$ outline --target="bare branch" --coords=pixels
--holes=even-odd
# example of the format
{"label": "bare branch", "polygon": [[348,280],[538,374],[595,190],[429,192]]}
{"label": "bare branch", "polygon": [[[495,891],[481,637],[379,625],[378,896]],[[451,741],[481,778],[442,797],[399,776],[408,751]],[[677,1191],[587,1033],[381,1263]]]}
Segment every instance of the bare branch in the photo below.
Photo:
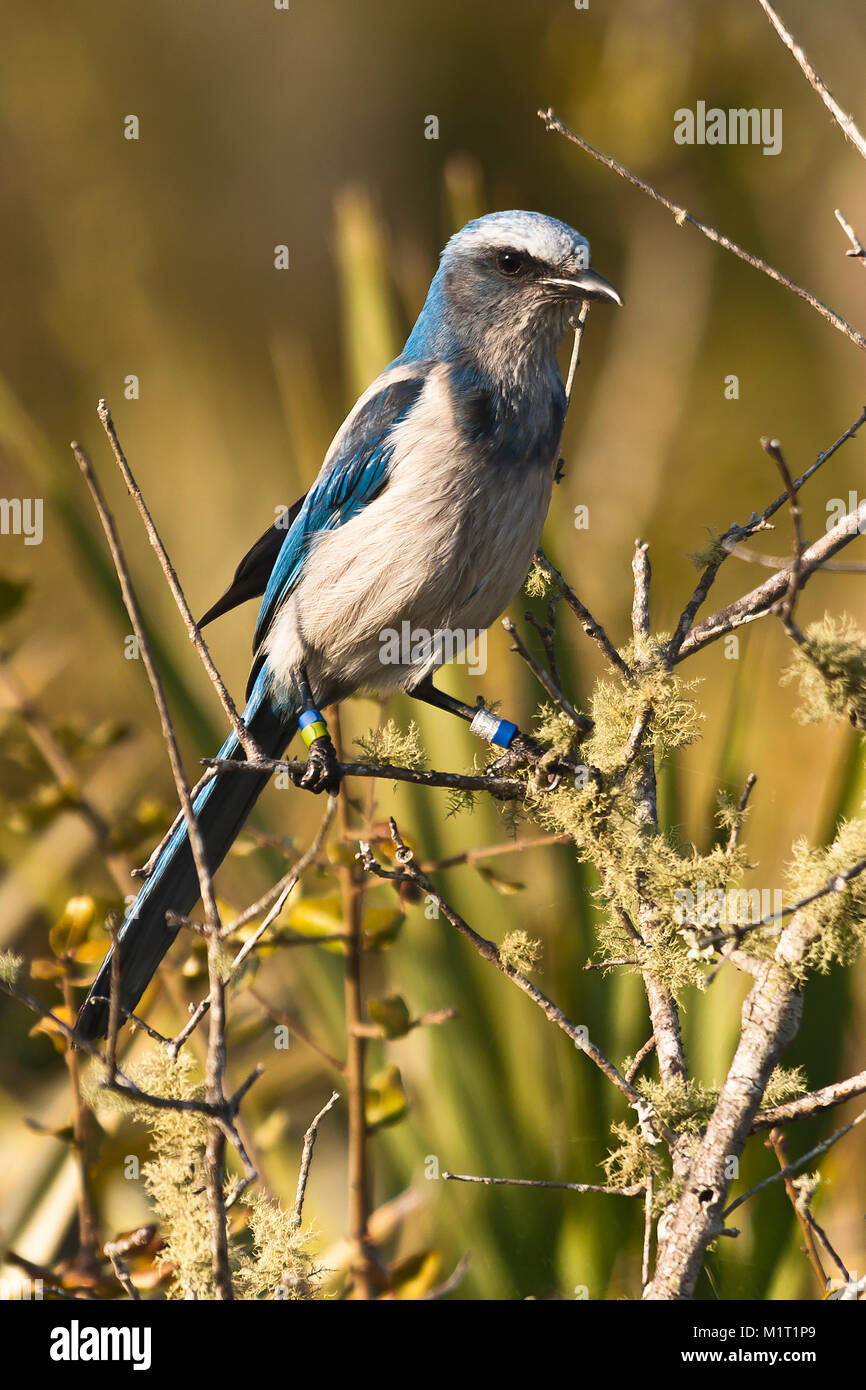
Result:
{"label": "bare branch", "polygon": [[292,1225],[296,1230],[300,1228],[302,1221],[304,1200],[319,1124],[341,1096],[335,1089],[329,1099],[316,1115],[309,1126],[305,1134],[295,1202],[292,1217]]}
{"label": "bare branch", "polygon": [[749,252],[713,228],[698,219],[610,157],[603,154],[569,129],[553,115],[552,110],[541,111],[537,112],[549,130],[560,134],[668,210],[680,226],[688,223],[710,240],[764,274],[803,300],[860,349],[866,351],[866,338],[839,314],[830,308],[809,291],[790,279],[761,258]]}
{"label": "bare branch", "polygon": [[791,53],[809,83],[820,98],[846,137],[855,147],[862,157],[866,158],[866,138],[862,135],[852,117],[843,111],[809,60],[802,48],[796,42],[789,30],[785,27],[769,0],[757,0],[773,27],[786,47]]}
{"label": "bare branch", "polygon": [[118,438],[110,411],[104,400],[99,400],[98,413],[127,488],[139,511],[150,543],[156,554],[189,636],[216,691],[225,712],[248,758],[255,759],[260,755],[260,750],[244,724],[231,697],[222,680],[190,609],[177,576],[140,489],[132,473]]}
{"label": "bare branch", "polygon": [[814,1158],[819,1157],[866,1118],[865,1109],[848,1124],[837,1130],[826,1139],[790,1164],[754,1186],[741,1195],[726,1208],[722,1215],[722,1219],[727,1219],[732,1212],[759,1191],[779,1180],[783,1180],[807,1166]]}
{"label": "bare branch", "polygon": [[626,1197],[638,1197],[644,1195],[644,1187],[639,1184],[621,1187],[602,1185],[515,1178],[506,1178],[452,1173],[444,1170],[441,1175],[442,1180],[464,1182],[492,1186],[500,1185],[571,1191],[583,1194],[596,1194]]}
{"label": "bare branch", "polygon": [[534,553],[534,563],[548,575],[580,622],[584,631],[600,648],[608,660],[624,679],[631,679],[631,672],[602,627],[579,599],[558,570],[540,549]]}

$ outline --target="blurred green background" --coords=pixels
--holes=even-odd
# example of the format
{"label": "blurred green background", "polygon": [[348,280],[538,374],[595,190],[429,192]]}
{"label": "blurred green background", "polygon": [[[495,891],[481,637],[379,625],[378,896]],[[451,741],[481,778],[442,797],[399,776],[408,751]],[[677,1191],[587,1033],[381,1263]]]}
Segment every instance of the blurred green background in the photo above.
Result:
{"label": "blurred green background", "polygon": [[[752,1],[628,0],[578,11],[569,0],[441,0],[434,6],[294,0],[286,13],[261,2],[3,2],[0,59],[0,494],[45,499],[43,544],[0,536],[0,578],[29,588],[0,634],[15,673],[53,723],[86,732],[121,720],[130,736],[81,766],[87,793],[109,819],[128,816],[144,798],[172,805],[171,778],[142,664],[123,658],[128,623],[68,440],[87,445],[111,501],[159,653],[189,770],[222,739],[222,718],[109,454],[94,409],[103,395],[194,610],[212,603],[250,543],[313,479],[330,438],[357,394],[401,347],[447,236],[471,215],[508,206],[539,209],[573,224],[591,240],[594,264],[622,290],[626,310],[591,314],[545,546],[617,643],[627,641],[633,537],[649,539],[654,570],[653,626],[669,631],[695,579],[687,554],[776,495],[779,482],[757,438],[778,435],[798,473],[857,416],[864,395],[857,350],[795,298],[704,241],[542,126],[539,105],[861,324],[866,283],[832,215],[836,206],[866,235],[863,170]],[[376,1206],[412,1189],[388,1251],[439,1250],[444,1274],[468,1248],[473,1264],[455,1297],[615,1298],[639,1289],[641,1211],[604,1197],[472,1187],[425,1180],[425,1157],[452,1171],[598,1182],[611,1122],[628,1116],[586,1061],[457,936],[413,907],[394,948],[369,962],[371,993],[401,992],[416,1013],[454,1005],[456,1021],[371,1048],[373,1066],[398,1063],[410,1101],[408,1117],[372,1141]],[[714,645],[693,662],[706,733],[663,777],[665,821],[705,847],[718,787],[738,790],[749,770],[759,776],[748,833],[754,887],[778,888],[795,837],[823,843],[864,794],[860,748],[849,731],[795,723],[796,692],[777,683],[788,656],[782,631],[767,621],[744,630],[737,661]],[[563,846],[490,862],[519,892],[461,866],[440,878],[446,893],[477,930],[498,940],[518,926],[544,941],[542,986],[617,1061],[640,1047],[649,1031],[640,982],[579,969],[593,950],[592,877]],[[62,1059],[19,1009],[6,1004],[0,1019],[0,1225],[5,1240],[37,1263],[61,1253],[74,1217],[74,1171],[66,1146],[25,1129],[24,1117],[65,1124],[69,1098]],[[71,894],[115,892],[87,829],[75,814],[27,815],[47,778],[14,715],[5,713],[0,751],[0,946],[36,957]],[[279,1053],[245,994],[235,1008],[232,1077],[267,1062],[246,1112],[272,1188],[291,1203],[302,1133],[335,1079],[300,1041]],[[709,1258],[700,1297],[815,1297],[815,1288],[781,1184],[741,1212],[743,1235]],[[803,1030],[789,1056],[817,1087],[862,1068],[866,998],[862,968],[827,976],[808,990]],[[255,984],[277,1007],[291,1009],[326,1047],[341,1050],[341,961],[314,949],[279,953],[263,962]],[[783,14],[844,106],[861,99],[866,12],[842,0],[786,0]],[[378,814],[395,814],[426,860],[508,837],[500,813],[485,804],[449,819],[446,792],[412,793],[378,784]],[[851,1270],[866,1268],[861,1184],[866,1136],[859,1129],[825,1160],[816,1212]],[[783,150],[674,145],[673,111],[696,103],[784,109]],[[705,995],[683,1001],[694,1073],[709,1083],[724,1077],[744,986],[728,969]],[[322,1129],[306,1206],[326,1252],[345,1232],[345,1116],[335,1111]],[[483,692],[526,723],[540,694],[496,628],[482,682],[454,669],[442,683],[467,697]],[[108,1234],[146,1215],[139,1185],[123,1180],[122,1155],[146,1148],[141,1130],[118,1124],[104,1142],[98,1189]],[[863,485],[861,439],[835,458],[804,496],[806,535],[824,531],[829,501]],[[231,690],[241,698],[255,613],[252,605],[221,620],[208,641]],[[862,576],[818,576],[801,600],[801,624],[829,610],[866,618]],[[306,845],[322,808],[309,797],[267,791],[257,824]],[[466,767],[478,749],[448,717],[427,710],[419,720],[433,767]],[[223,898],[240,906],[269,884],[280,862],[259,852],[231,858],[219,880]],[[594,650],[563,614],[560,659],[578,698],[600,672]],[[730,559],[714,604],[758,584],[766,572]],[[360,700],[342,712],[345,743],[376,723],[376,706]],[[742,1164],[747,1184],[776,1166],[758,1138]],[[845,1117],[790,1130],[795,1155]],[[784,514],[762,548],[789,552]],[[158,1026],[174,1020],[161,995],[151,1011]],[[419,712],[398,702],[388,712],[405,724]],[[290,270],[273,268],[278,244],[289,246]],[[129,114],[140,118],[140,139],[123,138]],[[739,400],[724,398],[727,375],[739,376]],[[588,530],[572,526],[577,505],[589,507]],[[139,378],[139,399],[124,399],[128,376]],[[425,139],[427,116],[438,116],[439,139]]]}

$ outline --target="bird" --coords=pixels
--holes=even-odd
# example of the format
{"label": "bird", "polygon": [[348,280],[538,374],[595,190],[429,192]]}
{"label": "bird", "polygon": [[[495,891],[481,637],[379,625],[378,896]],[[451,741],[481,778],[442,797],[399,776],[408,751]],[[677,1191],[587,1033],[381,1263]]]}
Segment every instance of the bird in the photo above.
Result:
{"label": "bird", "polygon": [[[444,657],[440,645],[427,641],[384,658],[382,634],[408,623],[410,632],[481,632],[500,616],[520,589],[540,540],[556,474],[567,401],[556,354],[576,307],[582,301],[624,302],[612,284],[591,267],[589,241],[566,223],[535,211],[497,211],[470,221],[447,241],[422,308],[402,351],[363,392],[333,439],[310,491],[274,521],[241,561],[227,590],[200,620],[203,626],[251,598],[261,597],[243,723],[263,756],[278,759],[298,732],[309,752],[297,784],[313,792],[336,790],[340,768],[322,709],[359,692],[385,696],[399,690],[470,722],[471,731],[514,758],[528,757],[537,745],[514,724],[482,706],[468,706],[435,688],[432,677]],[[113,952],[119,952],[119,1020],[130,1017],[178,931],[165,914],[188,915],[200,896],[185,820],[180,816],[143,871],[146,875],[78,1013],[77,1035],[92,1044],[107,1035]],[[217,870],[271,775],[223,768],[204,777],[192,802],[211,873]],[[243,760],[246,755],[236,731],[221,747],[217,761]]]}

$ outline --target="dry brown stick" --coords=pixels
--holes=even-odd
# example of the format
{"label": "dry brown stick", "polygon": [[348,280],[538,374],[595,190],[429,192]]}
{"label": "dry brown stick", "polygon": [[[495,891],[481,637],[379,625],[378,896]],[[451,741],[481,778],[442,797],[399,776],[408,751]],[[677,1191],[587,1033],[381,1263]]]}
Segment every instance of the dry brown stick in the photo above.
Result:
{"label": "dry brown stick", "polygon": [[549,576],[569,607],[581,623],[584,631],[599,647],[609,661],[624,679],[631,679],[631,673],[628,667],[610,640],[605,630],[596,620],[570,587],[560,572],[539,548],[533,556],[534,563]]}
{"label": "dry brown stick", "polygon": [[773,1150],[784,1176],[785,1189],[803,1234],[805,1252],[818,1281],[821,1295],[825,1294],[827,1287],[827,1278],[816,1247],[808,1215],[802,1208],[798,1191],[790,1174],[784,1133],[775,1127],[770,1132],[764,1144]]}
{"label": "dry brown stick", "polygon": [[[667,660],[671,664],[678,659],[681,648],[697,613],[705,601],[722,565],[729,555],[735,553],[738,543],[767,528],[771,518],[788,500],[787,488],[758,514],[754,514],[745,526],[734,522],[723,535],[719,537],[715,553],[703,570],[696,586],[678,621],[676,629],[667,649]],[[798,492],[804,485],[846,442],[854,437],[866,420],[866,407],[858,417],[794,482],[794,489]],[[780,569],[787,565],[788,561],[779,561]]]}
{"label": "dry brown stick", "polygon": [[835,215],[837,220],[851,243],[851,248],[845,252],[846,256],[858,259],[861,265],[866,269],[866,249],[851,225],[844,216],[840,209],[835,209]]}
{"label": "dry brown stick", "polygon": [[[344,1001],[346,1036],[346,1057],[345,1072],[348,1106],[348,1234],[354,1250],[352,1271],[358,1296],[363,1302],[375,1297],[368,1253],[369,1234],[367,1227],[369,1209],[368,1132],[366,1114],[366,1039],[357,1031],[364,1023],[362,918],[364,903],[363,879],[352,862],[339,868],[344,933],[346,937],[344,964]],[[342,840],[348,839],[350,833],[349,808],[346,785],[343,781],[338,799],[339,830]],[[331,723],[338,759],[342,752],[341,728],[338,711],[334,709]]]}
{"label": "dry brown stick", "polygon": [[[729,553],[735,558],[767,568],[775,570],[784,568],[789,565],[790,561],[788,557],[767,554],[750,551],[745,545],[736,544],[730,547]],[[866,563],[850,562],[828,562],[818,567],[822,572],[831,573],[862,574],[866,573]]]}
{"label": "dry brown stick", "polygon": [[[390,765],[339,761],[339,769],[343,777],[374,778],[427,786],[479,792],[486,791],[501,799],[518,799],[526,796],[529,789],[528,783],[520,779],[482,775],[467,775]],[[293,773],[301,772],[309,765],[303,760],[285,759],[281,760],[262,758],[255,762],[213,758],[202,760],[209,768],[241,774],[255,774],[263,771]]]}
{"label": "dry brown stick", "polygon": [[260,749],[244,724],[230,695],[211,657],[210,652],[190,609],[176,573],[139,487],[132,473],[118,438],[110,411],[103,399],[99,401],[98,414],[108,437],[111,447],[129,493],[138,508],[150,543],[156,554],[190,638],[238,738],[248,758],[255,760],[260,754]]}
{"label": "dry brown stick", "polygon": [[578,314],[569,321],[574,330],[574,337],[572,350],[565,388],[566,402],[566,409],[570,404],[576,373],[580,365],[582,343],[586,322],[590,309],[590,300],[583,300]]}
{"label": "dry brown stick", "polygon": [[850,1283],[851,1277],[850,1273],[830,1241],[826,1232],[816,1219],[808,1206],[805,1209],[811,1227],[818,1236],[828,1254],[835,1264],[846,1284]]}
{"label": "dry brown stick", "polygon": [[[84,1037],[73,1027],[34,997],[8,981],[0,979],[0,990],[51,1024],[78,1049],[97,1059],[106,1066],[107,1058],[92,1041]],[[167,1098],[142,1091],[121,1069],[117,1068],[114,1080],[105,1078],[100,1082],[101,1086],[129,1099],[155,1108],[194,1112],[209,1117],[213,1117],[212,1107],[203,1101]]]}
{"label": "dry brown stick", "polygon": [[651,1035],[644,1045],[639,1050],[625,1074],[627,1082],[633,1084],[646,1060],[650,1057],[655,1050],[656,1042],[654,1035]]}
{"label": "dry brown stick", "polygon": [[535,676],[539,683],[556,705],[567,717],[579,732],[585,733],[592,729],[592,721],[576,710],[567,697],[558,687],[549,673],[537,662],[521,637],[515,624],[510,618],[506,617],[501,620],[503,628],[509,633],[514,644],[512,649],[519,654]]}
{"label": "dry brown stick", "polygon": [[651,1169],[648,1175],[645,1196],[644,1227],[641,1273],[641,1289],[645,1289],[650,1280],[653,1224],[654,1185],[654,1177]]}
{"label": "dry brown stick", "polygon": [[779,609],[779,615],[787,634],[801,645],[802,636],[793,621],[793,612],[800,585],[804,545],[802,529],[802,513],[792,476],[779,440],[766,438],[761,438],[761,445],[774,461],[779,469],[788,495],[793,534],[793,557],[789,565],[789,581],[787,591]]}
{"label": "dry brown stick", "polygon": [[306,1189],[319,1125],[340,1097],[339,1091],[334,1090],[329,1099],[313,1119],[305,1134],[295,1202],[291,1222],[293,1228],[297,1230],[301,1227]]}
{"label": "dry brown stick", "polygon": [[[680,1085],[686,1077],[686,1064],[677,1004],[670,990],[653,975],[650,954],[641,970],[656,1047],[660,1075],[664,1085]],[[629,740],[638,755],[634,761],[635,822],[640,833],[654,838],[659,832],[655,754],[653,747],[642,749],[641,744],[651,718],[651,709],[642,711]],[[650,644],[650,602],[651,566],[646,541],[636,538],[632,564],[634,585],[632,611],[632,623],[635,651],[634,669],[637,674],[647,667],[652,659]],[[638,874],[636,882],[640,904],[637,924],[641,937],[650,946],[661,929],[658,906],[647,891],[643,874]],[[687,1157],[684,1146],[678,1144],[671,1152],[676,1175],[681,1178],[684,1174]]]}
{"label": "dry brown stick", "polygon": [[809,291],[776,269],[761,258],[746,250],[712,227],[698,219],[612,158],[602,153],[573,132],[554,116],[552,110],[545,111],[539,110],[538,114],[548,130],[562,135],[609,169],[640,190],[671,213],[680,227],[687,223],[715,244],[730,252],[806,302],[827,321],[859,348],[866,351],[866,338],[838,313],[825,304]]}
{"label": "dry brown stick", "polygon": [[758,1112],[752,1127],[754,1132],[799,1120],[811,1118],[866,1092],[866,1069],[849,1078],[817,1090],[791,1101]]}
{"label": "dry brown stick", "polygon": [[[85,451],[73,442],[73,452],[89,488],[106,536],[123,595],[155,701],[179,799],[182,806],[205,914],[205,925],[208,937],[208,968],[210,988],[210,1021],[206,1070],[206,1097],[210,1110],[205,1166],[210,1220],[210,1243],[216,1298],[231,1301],[233,1293],[228,1254],[227,1216],[224,1189],[225,1145],[226,1139],[225,1122],[217,1118],[224,1109],[225,1035],[224,986],[220,975],[221,961],[219,947],[220,921],[202,835],[195,816],[188,783],[180,758],[178,746],[161,679],[154,663],[114,522]],[[235,1146],[244,1152],[239,1135]]]}
{"label": "dry brown stick", "polygon": [[[81,1094],[79,1061],[80,1055],[77,1049],[68,1043],[65,1052],[65,1059],[69,1075],[73,1114],[73,1143],[78,1179],[79,1260],[85,1269],[92,1273],[98,1269],[100,1244],[91,1188],[89,1160],[87,1149],[87,1110]],[[74,1017],[75,1012],[71,974],[71,959],[63,960],[64,970],[62,981],[64,1004],[67,1012]]]}
{"label": "dry brown stick", "polygon": [[[397,847],[396,860],[398,867],[395,871],[386,869],[377,862],[368,843],[361,841],[359,857],[365,870],[381,878],[415,882],[437,905],[442,914],[475,948],[481,956],[504,974],[538,1006],[549,1020],[562,1030],[577,1048],[587,1055],[624,1096],[641,1117],[649,1118],[651,1107],[610,1061],[561,1010],[520,971],[503,959],[497,946],[476,932],[445,900],[415,862],[412,851],[405,845],[395,823],[391,817],[392,836]],[[666,1138],[676,1140],[676,1136],[652,1116],[652,1122]]]}
{"label": "dry brown stick", "polygon": [[644,1195],[644,1189],[641,1184],[619,1187],[606,1185],[514,1178],[508,1178],[461,1174],[442,1171],[442,1180],[481,1184],[489,1186],[511,1186],[570,1191],[582,1194],[595,1194],[625,1197],[638,1197]]}
{"label": "dry brown stick", "polygon": [[798,1158],[784,1169],[771,1175],[742,1194],[724,1210],[723,1219],[727,1218],[733,1211],[758,1192],[776,1181],[798,1172],[815,1158],[819,1157],[866,1118],[866,1110],[863,1110],[848,1124],[835,1131],[826,1139]]}
{"label": "dry brown stick", "polygon": [[732,930],[713,933],[701,938],[699,944],[701,948],[729,941],[739,942],[743,937],[756,930],[766,930],[770,935],[781,930],[781,925],[786,917],[792,917],[803,909],[831,894],[844,892],[852,880],[860,876],[866,869],[866,856],[846,869],[833,874],[821,887],[802,897],[798,901],[766,915],[757,922],[735,926]]}
{"label": "dry brown stick", "polygon": [[757,0],[773,27],[785,46],[791,53],[807,80],[824,104],[843,133],[851,142],[862,156],[866,159],[866,140],[851,116],[843,111],[822,79],[810,62],[804,51],[785,26],[768,0]]}
{"label": "dry brown stick", "polygon": [[[690,629],[685,635],[680,647],[672,656],[672,662],[677,663],[748,622],[771,613],[773,605],[785,596],[789,583],[789,570],[786,566],[757,587],[708,617]],[[861,524],[866,531],[866,501],[861,503],[803,551],[800,581],[801,590],[812,575],[830,558],[862,534],[860,530]]]}
{"label": "dry brown stick", "polygon": [[[329,796],[327,809],[313,843],[288,874],[284,876],[264,896],[220,931],[220,939],[224,939],[258,914],[263,903],[268,903],[268,908],[262,921],[254,933],[245,941],[222,977],[224,986],[232,982],[247,959],[258,946],[263,936],[279,915],[289,895],[307,869],[318,857],[335,813],[337,800]],[[210,1007],[210,995],[203,998],[175,1037],[168,1042],[169,1055],[176,1058],[180,1049],[196,1029]],[[198,925],[169,912],[166,917],[170,924],[194,927]],[[302,938],[306,945],[311,938]]]}
{"label": "dry brown stick", "polygon": [[153,1225],[146,1225],[139,1228],[129,1235],[105,1243],[103,1249],[111,1264],[116,1278],[132,1300],[139,1301],[141,1296],[131,1279],[130,1272],[123,1258],[132,1251],[146,1247],[153,1238],[157,1228]]}
{"label": "dry brown stick", "polygon": [[72,451],[89,489],[103,528],[118,578],[124,603],[130,618],[157,708],[178,796],[182,806],[208,924],[218,926],[218,915],[202,837],[194,815],[188,782],[181,763],[177,742],[162,683],[151,653],[125,559],[117,534],[113,518],[85,450],[73,441]]}
{"label": "dry brown stick", "polygon": [[572,836],[567,833],[522,838],[502,844],[476,847],[463,851],[443,859],[424,863],[421,867],[424,873],[440,871],[463,865],[473,866],[478,862],[488,858],[524,852],[525,850],[556,845],[566,845],[572,843]]}

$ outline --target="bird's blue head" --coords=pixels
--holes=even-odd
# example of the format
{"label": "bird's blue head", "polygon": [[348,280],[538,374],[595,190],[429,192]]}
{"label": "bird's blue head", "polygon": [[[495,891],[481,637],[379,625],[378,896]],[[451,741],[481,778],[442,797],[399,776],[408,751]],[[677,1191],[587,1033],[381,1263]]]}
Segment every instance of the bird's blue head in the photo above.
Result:
{"label": "bird's blue head", "polygon": [[469,360],[500,381],[552,359],[576,305],[583,300],[604,300],[621,305],[622,299],[611,284],[590,267],[590,249],[587,240],[565,223],[533,211],[502,211],[471,221],[448,241],[420,315],[404,349],[402,360]]}

